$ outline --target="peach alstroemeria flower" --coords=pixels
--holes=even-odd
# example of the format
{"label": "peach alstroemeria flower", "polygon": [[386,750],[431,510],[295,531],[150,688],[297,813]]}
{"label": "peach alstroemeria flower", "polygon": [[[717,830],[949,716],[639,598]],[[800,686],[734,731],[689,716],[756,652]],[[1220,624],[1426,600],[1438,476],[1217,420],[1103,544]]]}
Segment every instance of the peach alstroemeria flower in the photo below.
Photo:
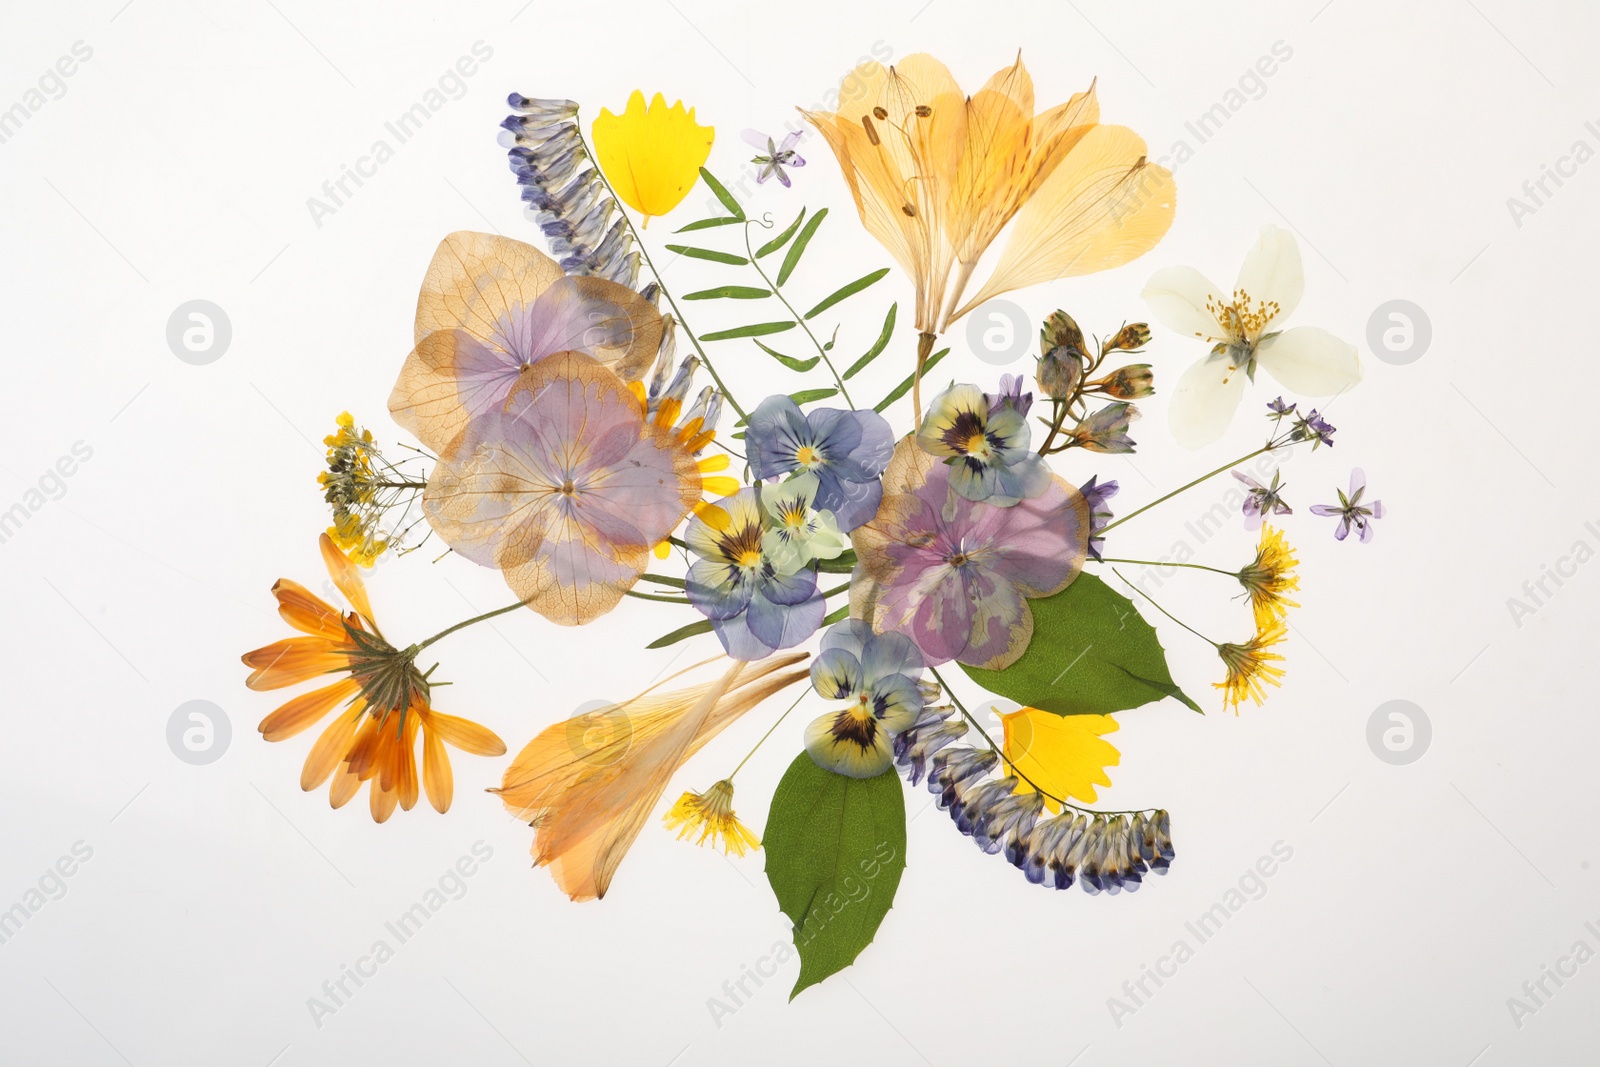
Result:
{"label": "peach alstroemeria flower", "polygon": [[786,670],[806,659],[806,653],[790,653],[758,662],[733,661],[717,679],[685,689],[658,692],[666,682],[714,661],[708,660],[669,677],[631,700],[549,726],[529,743],[506,771],[502,787],[494,790],[512,813],[535,828],[532,854],[536,865],[548,867],[559,888],[576,901],[603,897],[618,867],[676,770],[721,730],[772,694],[809,676],[808,670]]}
{"label": "peach alstroemeria flower", "polygon": [[342,675],[334,683],[295,697],[264,718],[258,728],[267,741],[282,741],[301,733],[342,703],[347,705],[323,731],[309,753],[301,774],[301,788],[310,792],[332,777],[329,800],[336,809],[347,803],[365,782],[371,782],[370,811],[377,823],[387,820],[397,805],[409,811],[420,795],[414,752],[419,733],[423,743],[423,773],[420,783],[436,811],[447,812],[453,798],[453,776],[444,743],[478,755],[502,755],[506,745],[491,731],[476,723],[432,709],[428,682],[413,664],[417,648],[395,649],[377,627],[358,568],[323,533],[318,544],[333,583],[355,609],[346,615],[291,580],[281,579],[272,586],[281,617],[304,636],[285,639],[245,654],[241,659],[253,670],[246,684],[256,690],[278,689],[328,675]]}

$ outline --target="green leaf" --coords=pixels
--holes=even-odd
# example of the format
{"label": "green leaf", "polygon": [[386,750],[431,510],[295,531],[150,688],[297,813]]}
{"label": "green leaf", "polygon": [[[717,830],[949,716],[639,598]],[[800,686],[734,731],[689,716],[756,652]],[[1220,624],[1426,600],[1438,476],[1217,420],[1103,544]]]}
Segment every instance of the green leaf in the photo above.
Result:
{"label": "green leaf", "polygon": [[647,650],[665,647],[693,636],[711,632],[712,628],[711,621],[705,618],[680,628],[657,639],[646,646]]}
{"label": "green leaf", "polygon": [[725,330],[702,334],[699,340],[709,341],[762,336],[783,332],[794,328],[798,323],[791,321],[772,322],[756,324]]}
{"label": "green leaf", "polygon": [[722,298],[743,299],[759,299],[771,296],[771,291],[765,288],[734,285],[728,285],[684,294],[683,300],[701,300]]}
{"label": "green leaf", "polygon": [[850,965],[872,939],[893,902],[905,865],[906,837],[905,803],[902,789],[893,769],[873,778],[855,779],[823,770],[803,751],[787,769],[773,796],[764,835],[765,869],[781,910],[790,918],[802,968],[790,997]]}
{"label": "green leaf", "polygon": [[827,398],[836,395],[839,390],[835,387],[829,387],[805,390],[790,394],[790,398],[797,404],[803,404]]}
{"label": "green leaf", "polygon": [[690,246],[668,244],[663,246],[669,251],[692,258],[733,265],[744,265],[749,262],[746,258],[729,253]]}
{"label": "green leaf", "polygon": [[1093,575],[1081,573],[1071,585],[1053,596],[1028,601],[1034,620],[1034,634],[1024,655],[1004,670],[994,671],[962,666],[970,678],[991,692],[1028,706],[1060,715],[1105,714],[1137,707],[1171,695],[1198,713],[1202,710],[1173,680],[1155,630],[1142,618],[1132,601]]}
{"label": "green leaf", "polygon": [[724,186],[706,168],[700,167],[699,174],[716,196],[735,218],[742,222],[745,218],[743,210],[738,202]]}
{"label": "green leaf", "polygon": [[823,220],[828,215],[828,208],[823,208],[809,219],[795,241],[786,254],[776,279],[776,284],[781,287],[787,280],[798,263],[801,256]]}
{"label": "green leaf", "polygon": [[771,240],[761,246],[755,253],[756,260],[762,258],[782,247],[793,236],[800,226],[806,215],[806,210],[803,206],[801,210],[794,221],[783,231]]}
{"label": "green leaf", "polygon": [[782,354],[756,339],[754,343],[764,351],[784,365],[797,372],[806,372],[813,368],[820,360],[821,356],[814,356],[807,360],[802,360]]}
{"label": "green leaf", "polygon": [[[914,383],[915,375],[909,375],[873,409],[880,413],[910,390]],[[923,370],[924,378],[930,369],[949,353],[950,349],[946,347],[931,355],[924,365]]]}
{"label": "green leaf", "polygon": [[809,320],[840,302],[870,286],[887,275],[890,269],[886,267],[870,273],[843,286],[822,300],[804,315],[805,320]]}
{"label": "green leaf", "polygon": [[867,353],[848,368],[843,375],[843,379],[848,380],[885,350],[892,335],[896,320],[897,312],[897,303],[893,303],[889,309],[879,336]]}
{"label": "green leaf", "polygon": [[713,217],[692,222],[674,231],[676,233],[688,232],[740,223],[745,220],[735,217]]}

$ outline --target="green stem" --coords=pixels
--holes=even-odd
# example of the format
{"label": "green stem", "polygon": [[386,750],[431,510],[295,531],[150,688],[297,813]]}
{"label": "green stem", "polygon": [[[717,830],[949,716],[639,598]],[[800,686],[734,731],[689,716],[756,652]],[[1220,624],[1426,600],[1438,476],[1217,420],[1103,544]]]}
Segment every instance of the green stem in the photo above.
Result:
{"label": "green stem", "polygon": [[1173,615],[1141,589],[1129,581],[1112,567],[1114,574],[1132,589],[1147,600],[1167,617],[1191,633],[1215,647],[1220,649],[1220,645]]}
{"label": "green stem", "polygon": [[1197,478],[1112,522],[1100,531],[1101,536],[1132,518],[1147,511],[1219,474],[1223,473],[1244,462],[1270,451],[1283,442],[1269,441],[1266,445],[1219,467]]}
{"label": "green stem", "polygon": [[762,736],[728,776],[726,780],[730,782],[761,746],[768,739],[808,693],[809,689],[802,692],[791,705],[773,724]]}
{"label": "green stem", "polygon": [[502,615],[526,606],[526,601],[520,601],[504,607],[487,612],[460,622],[437,633],[412,647],[413,654],[417,653],[446,636],[457,631],[480,622]]}
{"label": "green stem", "polygon": [[823,597],[826,599],[844,592],[848,591],[851,583],[847,582],[823,593]]}
{"label": "green stem", "polygon": [[749,228],[753,220],[746,219],[744,223],[744,239],[750,264],[803,330],[816,348],[821,358],[832,374],[842,397],[852,410],[855,406],[849,395],[843,380],[832,362],[828,352],[816,337],[807,322],[790,303],[773,280],[769,278],[759,264],[750,241]]}
{"label": "green stem", "polygon": [[[594,169],[607,190],[617,202],[622,215],[646,265],[666,298],[678,324],[683,330],[722,394],[741,419],[747,421],[747,414],[727,388],[696,336],[685,321],[660,272],[655,266],[639,231],[599,164],[595,162]],[[596,160],[580,130],[578,135],[585,153],[591,161]]]}
{"label": "green stem", "polygon": [[1208,571],[1238,579],[1238,572],[1225,570],[1204,565],[1171,561],[1164,562],[1122,558],[1106,557],[1098,560],[1092,560],[1088,562],[1115,563],[1122,563],[1156,567],[1175,566]]}
{"label": "green stem", "polygon": [[643,593],[630,589],[625,591],[625,595],[639,599],[679,605],[686,605],[690,603],[686,598]]}

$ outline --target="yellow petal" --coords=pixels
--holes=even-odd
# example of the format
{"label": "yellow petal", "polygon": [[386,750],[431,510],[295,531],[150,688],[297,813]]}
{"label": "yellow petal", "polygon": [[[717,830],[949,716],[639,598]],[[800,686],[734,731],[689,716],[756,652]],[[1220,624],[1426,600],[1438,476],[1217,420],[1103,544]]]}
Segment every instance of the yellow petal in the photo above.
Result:
{"label": "yellow petal", "polygon": [[680,100],[669,107],[660,93],[655,94],[647,109],[643,93],[635,89],[620,117],[603,108],[591,127],[597,161],[617,196],[647,217],[663,215],[675,208],[696,184],[699,169],[708,159],[714,137],[714,128],[697,124],[693,108],[686,109]]}
{"label": "yellow petal", "polygon": [[[1097,800],[1096,786],[1111,785],[1104,768],[1120,764],[1120,754],[1114,746],[1100,737],[1120,728],[1112,716],[1082,715],[1059,715],[1026,706],[1017,712],[1002,715],[1004,755],[1009,762],[1047,794],[1087,802]],[[1034,792],[1032,787],[1023,779],[1016,788],[1017,793]],[[1059,805],[1047,798],[1046,805],[1058,811]]]}

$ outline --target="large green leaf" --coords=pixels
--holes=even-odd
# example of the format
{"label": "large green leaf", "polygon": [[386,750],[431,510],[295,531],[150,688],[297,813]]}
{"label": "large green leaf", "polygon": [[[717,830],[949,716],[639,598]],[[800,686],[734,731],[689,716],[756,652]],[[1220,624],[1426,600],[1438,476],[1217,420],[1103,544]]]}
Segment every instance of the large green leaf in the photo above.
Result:
{"label": "large green leaf", "polygon": [[1081,574],[1066,590],[1049,597],[1029,601],[1035,623],[1031,642],[1021,658],[1001,671],[962,666],[970,678],[989,691],[1027,706],[1061,715],[1104,714],[1137,707],[1171,695],[1198,713],[1203,710],[1173,682],[1157,633],[1139,614],[1134,603],[1091,574]]}
{"label": "large green leaf", "polygon": [[903,790],[892,769],[874,778],[854,779],[823,770],[803,751],[788,768],[774,794],[763,840],[767,875],[781,909],[791,920],[802,969],[790,997],[851,964],[872,939],[892,903],[905,866],[906,824]]}

